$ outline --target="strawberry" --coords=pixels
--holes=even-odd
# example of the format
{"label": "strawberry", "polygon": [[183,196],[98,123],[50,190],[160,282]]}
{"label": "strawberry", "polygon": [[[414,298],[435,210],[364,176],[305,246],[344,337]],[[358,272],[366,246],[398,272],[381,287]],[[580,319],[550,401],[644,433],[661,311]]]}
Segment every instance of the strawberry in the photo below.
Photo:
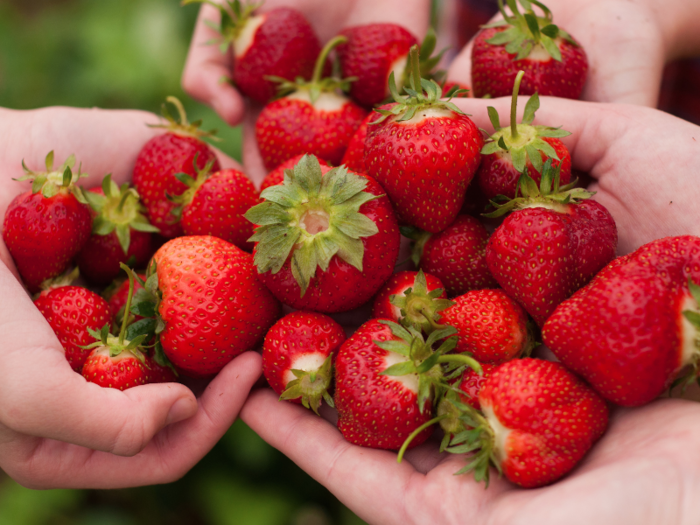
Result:
{"label": "strawberry", "polygon": [[285,316],[272,326],[265,337],[263,348],[263,374],[274,391],[284,399],[300,404],[317,412],[323,398],[329,406],[334,407],[332,398],[328,393],[332,377],[332,361],[337,350],[346,339],[344,329],[328,316],[312,312],[296,311]]}
{"label": "strawberry", "polygon": [[481,406],[479,400],[479,393],[484,384],[494,371],[497,370],[499,365],[495,365],[480,363],[483,372],[480,376],[475,370],[470,368],[465,371],[458,385],[458,389],[461,391],[460,396],[460,400],[477,410],[481,410]]}
{"label": "strawberry", "polygon": [[267,188],[261,195],[265,201],[247,212],[245,217],[257,226],[252,241],[256,242],[254,254],[260,280],[284,303],[294,308],[311,310],[325,313],[345,311],[360,306],[370,299],[392,273],[398,254],[400,234],[392,208],[381,187],[370,177],[349,172],[342,166],[323,173],[320,165],[314,156],[306,156],[291,170],[287,170],[283,184]]}
{"label": "strawberry", "polygon": [[365,163],[368,173],[384,187],[401,221],[433,233],[443,230],[455,219],[461,208],[466,190],[478,166],[483,139],[475,124],[451,102],[440,100],[442,89],[436,82],[422,80],[419,73],[417,47],[411,50],[412,71],[409,96],[402,96],[396,91],[391,74],[392,92],[397,103],[390,108],[376,110],[382,115],[370,125],[365,146]]}
{"label": "strawberry", "polygon": [[441,312],[442,317],[441,322],[457,329],[458,341],[455,352],[468,352],[482,364],[499,364],[523,355],[529,355],[534,345],[534,338],[525,311],[501,290],[472,290],[463,295],[454,298],[454,304]]}
{"label": "strawberry", "polygon": [[76,259],[81,274],[92,284],[107,284],[121,273],[120,263],[126,263],[131,266],[144,267],[153,253],[152,234],[159,231],[156,227],[152,226],[142,213],[144,209],[140,202],[139,194],[125,182],[120,189],[108,174],[103,180],[102,187],[93,189],[83,194],[93,209],[93,219],[92,234]]}
{"label": "strawberry", "polygon": [[692,380],[697,376],[699,315],[700,288],[694,283],[700,283],[700,238],[691,236],[665,238],[648,243],[629,255],[616,259],[596,276],[590,284],[559,305],[543,328],[543,339],[565,366],[586,379],[604,398],[624,406],[638,406],[652,401],[668,388],[686,366],[691,368],[685,379]]}
{"label": "strawberry", "polygon": [[187,189],[186,185],[177,179],[175,175],[182,172],[191,176],[196,176],[196,169],[202,169],[208,162],[213,161],[212,169],[217,172],[220,168],[214,152],[201,138],[213,135],[199,130],[200,122],[189,124],[182,103],[174,97],[167,97],[167,101],[175,106],[179,114],[179,121],[172,117],[164,104],[162,112],[168,124],[153,127],[161,127],[168,131],[149,140],[138,154],[133,173],[133,183],[147,209],[150,222],[160,230],[161,235],[167,238],[171,238],[182,235],[182,229],[172,211],[176,205],[169,200],[166,195],[179,195]]}
{"label": "strawberry", "polygon": [[[520,1],[526,12],[520,13],[516,0],[506,0],[512,14],[505,13],[502,0],[498,0],[503,19],[483,27],[474,39],[472,51],[472,79],[474,96],[478,98],[489,96],[494,98],[509,95],[518,71],[525,70],[521,93],[528,95],[538,92],[542,96],[554,96],[575,99],[580,97],[587,76],[588,64],[584,50],[567,32],[553,24],[551,11],[539,2]],[[531,5],[536,4],[543,12],[545,16],[536,16]]]}
{"label": "strawberry", "polygon": [[[111,317],[114,324],[121,325],[121,317],[124,313],[124,309],[127,301],[130,283],[128,279],[120,281],[116,280],[101,295],[107,300],[110,310]],[[134,293],[143,288],[140,283],[140,280],[146,280],[145,274],[138,274],[139,279],[136,279],[134,283]],[[136,320],[141,319],[141,316],[136,316]]]}
{"label": "strawberry", "polygon": [[537,359],[526,358],[513,360],[499,366],[485,381],[479,392],[480,413],[472,409],[466,410],[460,418],[468,429],[454,436],[447,451],[455,453],[478,451],[469,458],[470,463],[458,473],[473,471],[477,481],[485,480],[488,485],[490,462],[512,482],[526,488],[539,487],[554,482],[573,469],[604,432],[608,423],[608,410],[604,401],[589,387],[560,364]]}
{"label": "strawberry", "polygon": [[[306,154],[300,154],[284,162],[267,174],[261,185],[261,192],[270,186],[274,186],[283,183],[286,170],[293,169],[304,156]],[[323,159],[317,158],[318,161],[324,174],[332,168]]]}
{"label": "strawberry", "polygon": [[365,153],[365,142],[368,131],[369,122],[376,120],[380,115],[375,112],[371,112],[362,122],[351,139],[340,163],[345,165],[349,170],[360,173],[366,173],[366,167],[364,159]]}
{"label": "strawberry", "polygon": [[467,85],[457,82],[453,81],[445,81],[442,85],[442,97],[465,98],[470,98],[470,94],[471,90]]}
{"label": "strawberry", "polygon": [[432,234],[413,228],[401,228],[404,235],[416,241],[413,248],[412,259],[415,265],[420,267],[426,272],[440,279],[444,284],[448,296],[452,297],[463,294],[471,290],[498,287],[497,283],[487,268],[485,255],[489,234],[484,225],[477,219],[468,215],[459,215],[452,224],[439,233]]}
{"label": "strawberry", "polygon": [[164,366],[158,363],[155,358],[148,355],[146,355],[144,365],[147,373],[145,381],[147,384],[154,383],[158,383],[177,382],[178,377],[174,370],[169,366]]}
{"label": "strawberry", "polygon": [[194,3],[208,3],[221,11],[221,17],[218,29],[222,36],[220,47],[224,54],[230,45],[233,51],[232,74],[235,85],[245,95],[260,103],[265,104],[276,95],[276,83],[269,77],[277,77],[292,81],[298,78],[307,79],[312,75],[315,62],[321,50],[321,44],[311,25],[300,11],[287,7],[278,7],[263,13],[254,12],[262,3],[243,3],[238,0],[229,0],[219,3],[208,0],[184,0],[183,5]]}
{"label": "strawberry", "polygon": [[392,276],[375,296],[371,317],[389,319],[407,326],[411,326],[428,334],[439,327],[438,322],[441,317],[440,312],[454,303],[447,301],[442,282],[432,275],[413,271],[402,271]]}
{"label": "strawberry", "polygon": [[284,96],[266,105],[258,117],[255,127],[256,138],[265,167],[271,171],[283,162],[299,154],[307,153],[315,155],[333,164],[339,164],[350,140],[366,115],[366,111],[346,97],[338,93],[338,89],[347,89],[347,81],[334,78],[321,78],[323,65],[329,52],[345,37],[336,37],[325,46],[319,56],[313,76],[309,82],[298,79],[294,82],[284,81],[280,83],[280,89]]}
{"label": "strawberry", "polygon": [[515,209],[493,233],[486,247],[486,261],[490,272],[507,294],[516,299],[541,327],[557,305],[583,286],[615,256],[617,241],[617,229],[612,216],[601,204],[589,199],[591,193],[579,188],[559,187],[558,170],[551,167],[551,158],[544,165],[540,188],[525,172],[520,178],[520,191],[522,196],[499,206],[490,216],[494,217]]}
{"label": "strawberry", "polygon": [[511,122],[509,127],[501,127],[498,112],[492,107],[488,108],[489,116],[495,131],[487,140],[482,150],[482,161],[475,178],[487,199],[493,199],[502,194],[510,199],[515,198],[517,185],[520,174],[526,170],[530,177],[539,185],[544,162],[549,158],[552,158],[552,166],[560,169],[560,184],[567,185],[571,178],[571,157],[569,151],[560,139],[571,134],[565,130],[541,125],[532,126],[536,111],[539,107],[539,97],[537,93],[532,95],[526,105],[522,123],[517,124],[515,115],[517,110],[517,95],[524,72],[520,70],[514,82],[511,109]]}
{"label": "strawberry", "polygon": [[46,172],[31,171],[23,164],[25,175],[18,180],[32,180],[32,190],[15,197],[6,210],[3,225],[3,239],[29,292],[37,292],[44,281],[61,275],[89,239],[92,220],[89,207],[81,189],[74,184],[84,175],[72,170],[76,159],[71,155],[58,169],[54,170],[54,155],[52,150],[45,158]]}
{"label": "strawberry", "polygon": [[110,324],[111,318],[109,305],[103,298],[88,289],[77,286],[70,286],[66,285],[44,290],[34,301],[35,306],[44,316],[56,335],[64,349],[66,358],[75,372],[81,372],[84,363],[91,351],[83,348],[94,341],[87,329],[99,330],[104,326]]}
{"label": "strawberry", "polygon": [[175,176],[189,188],[180,195],[170,199],[179,206],[172,211],[175,216],[179,217],[185,235],[213,235],[233,244],[240,248],[250,252],[254,244],[247,242],[253,233],[253,227],[244,217],[244,213],[260,202],[259,195],[250,179],[240,171],[233,169],[226,169],[210,174],[211,160],[203,170],[197,170],[196,179],[182,173]]}

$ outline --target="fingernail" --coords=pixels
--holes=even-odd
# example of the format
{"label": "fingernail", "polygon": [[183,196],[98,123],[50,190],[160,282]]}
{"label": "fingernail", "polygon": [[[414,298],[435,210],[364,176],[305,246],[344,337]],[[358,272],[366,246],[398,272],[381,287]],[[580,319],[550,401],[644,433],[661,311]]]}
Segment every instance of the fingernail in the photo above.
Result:
{"label": "fingernail", "polygon": [[170,410],[166,419],[166,425],[168,425],[187,419],[195,414],[192,409],[192,401],[187,398],[180,398],[172,405]]}

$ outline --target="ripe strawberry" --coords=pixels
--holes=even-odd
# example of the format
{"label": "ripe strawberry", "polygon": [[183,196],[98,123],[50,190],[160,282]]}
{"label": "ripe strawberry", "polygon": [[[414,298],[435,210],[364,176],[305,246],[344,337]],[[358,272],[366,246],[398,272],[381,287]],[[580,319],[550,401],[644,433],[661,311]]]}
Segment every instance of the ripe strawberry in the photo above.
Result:
{"label": "ripe strawberry", "polygon": [[242,249],[251,252],[254,244],[247,242],[253,233],[253,226],[243,217],[246,211],[260,202],[259,195],[250,179],[240,171],[233,169],[226,169],[210,174],[211,162],[203,170],[197,170],[196,179],[182,173],[175,176],[189,188],[180,195],[170,199],[179,206],[173,210],[173,214],[179,218],[185,235],[213,235],[233,244]]}
{"label": "ripe strawberry", "polygon": [[346,339],[344,329],[331,318],[321,314],[310,312],[296,311],[285,316],[272,326],[265,337],[263,348],[263,373],[273,390],[283,399],[291,401],[312,409],[317,413],[323,398],[329,406],[334,407],[332,398],[328,393],[332,378],[332,362],[337,350]]}
{"label": "ripe strawberry", "polygon": [[[430,232],[441,231],[454,221],[461,208],[467,187],[478,167],[483,139],[475,124],[451,102],[440,100],[442,88],[433,81],[421,83],[420,75],[416,73],[411,76],[411,96],[401,96],[392,88],[397,103],[389,109],[376,110],[383,115],[369,126],[365,147],[365,163],[368,173],[384,187],[401,221]],[[411,62],[418,62],[417,48],[411,50]],[[417,71],[419,67],[413,66],[411,71]]]}
{"label": "ripe strawberry", "polygon": [[372,314],[372,318],[383,318],[398,322],[407,327],[411,326],[428,334],[439,327],[438,322],[441,317],[440,312],[451,305],[452,301],[447,301],[443,285],[440,280],[429,274],[425,274],[421,271],[402,271],[392,276],[377,294],[374,300]]}
{"label": "ripe strawberry", "polygon": [[374,111],[367,115],[351,138],[340,164],[345,165],[349,170],[360,173],[366,173],[366,167],[364,159],[365,153],[365,142],[368,131],[369,123],[379,118],[379,114]]}
{"label": "ripe strawberry", "polygon": [[[283,183],[286,170],[293,169],[304,156],[306,154],[300,154],[284,162],[267,174],[261,185],[261,192],[270,186],[274,186]],[[332,168],[322,159],[317,158],[318,161],[324,174]]]}
{"label": "ripe strawberry", "polygon": [[608,427],[608,412],[606,404],[595,392],[561,364],[537,359],[526,358],[510,361],[498,367],[486,380],[478,395],[483,415],[473,410],[466,411],[462,417],[464,425],[472,428],[453,437],[449,452],[460,453],[478,451],[470,458],[471,462],[458,473],[473,471],[477,481],[489,480],[489,462],[512,482],[527,488],[539,487],[554,482],[573,469]]}
{"label": "ripe strawberry", "polygon": [[94,188],[83,194],[93,209],[93,232],[76,259],[81,275],[93,284],[108,284],[121,273],[120,263],[125,263],[131,266],[144,267],[153,253],[152,234],[158,232],[157,228],[151,225],[142,213],[144,210],[137,192],[127,184],[123,184],[121,188],[108,175],[103,179],[102,188]]}
{"label": "ripe strawberry", "polygon": [[415,240],[412,257],[414,263],[428,273],[440,279],[444,284],[448,296],[452,297],[463,294],[471,290],[498,287],[497,283],[487,268],[485,254],[489,233],[479,220],[469,215],[459,215],[452,224],[439,233],[432,234],[413,228],[402,228],[402,234]]}
{"label": "ripe strawberry", "polygon": [[321,44],[311,25],[300,11],[286,7],[278,7],[263,13],[253,13],[262,3],[242,3],[238,0],[227,0],[221,4],[205,0],[184,0],[183,5],[194,3],[208,3],[218,8],[222,14],[218,29],[222,36],[220,47],[224,54],[230,45],[233,51],[232,71],[234,84],[242,93],[256,101],[265,104],[276,95],[276,83],[269,77],[277,77],[292,81],[298,78],[308,79],[313,73],[315,61],[321,50]]}
{"label": "ripe strawberry", "polygon": [[74,184],[84,175],[71,171],[76,161],[72,155],[58,169],[54,170],[54,155],[52,150],[45,159],[46,172],[31,171],[23,164],[25,175],[19,179],[32,181],[32,190],[15,197],[6,210],[3,225],[3,239],[29,292],[37,292],[44,281],[62,274],[87,241],[90,234],[93,219],[81,189]]}
{"label": "ripe strawberry", "polygon": [[471,90],[468,86],[458,82],[452,81],[445,81],[442,86],[442,96],[447,97],[451,96],[454,98],[471,98]]}
{"label": "ripe strawberry", "polygon": [[[114,281],[101,295],[107,300],[110,310],[111,317],[114,324],[121,325],[121,315],[123,315],[129,292],[129,279],[120,281]],[[134,283],[134,295],[142,288],[139,280],[146,280],[145,274],[138,274],[139,279],[136,279]],[[139,320],[141,317],[137,315],[136,320]]]}
{"label": "ripe strawberry", "polygon": [[461,391],[460,396],[460,400],[477,410],[481,410],[481,406],[479,400],[479,393],[486,381],[500,365],[495,365],[480,363],[483,372],[480,376],[474,369],[469,368],[465,371],[458,385],[458,389]]}
{"label": "ripe strawberry", "polygon": [[272,170],[285,161],[299,154],[307,153],[315,155],[333,164],[339,164],[350,140],[366,115],[366,111],[346,97],[338,93],[338,89],[347,89],[347,82],[334,78],[321,78],[323,65],[328,54],[345,37],[336,37],[327,44],[319,56],[312,79],[308,83],[299,78],[296,82],[283,81],[280,86],[281,92],[289,94],[266,105],[258,117],[255,128],[257,142],[266,168]]}
{"label": "ripe strawberry", "polygon": [[35,306],[44,316],[56,335],[64,349],[66,358],[75,372],[81,372],[84,363],[91,351],[83,348],[94,341],[87,329],[99,330],[104,326],[110,324],[111,318],[109,305],[102,297],[85,288],[65,285],[45,290],[34,301]]}
{"label": "ripe strawberry", "polygon": [[259,277],[278,299],[291,307],[328,313],[350,310],[367,302],[392,273],[398,254],[400,235],[391,206],[382,189],[373,179],[364,175],[348,172],[344,167],[334,168],[324,175],[318,161],[312,156],[305,156],[288,172],[284,184],[267,188],[261,195],[265,201],[247,212],[246,218],[258,226],[251,240],[256,242],[255,259]]}
{"label": "ripe strawberry", "polygon": [[491,216],[501,215],[509,210],[514,210],[493,233],[486,247],[486,262],[491,273],[507,294],[516,299],[541,327],[557,305],[583,286],[615,256],[617,241],[617,232],[614,220],[606,208],[592,200],[587,200],[592,194],[580,188],[559,187],[558,169],[551,169],[551,158],[544,165],[540,188],[524,173],[519,181],[522,197],[501,205]]}
{"label": "ripe strawberry", "polygon": [[513,199],[516,195],[516,191],[520,174],[527,170],[528,175],[539,185],[544,162],[549,158],[552,158],[552,167],[560,169],[560,184],[567,185],[571,178],[571,157],[568,150],[559,138],[571,135],[565,130],[540,125],[532,126],[536,111],[539,107],[539,98],[536,92],[527,102],[522,123],[518,125],[515,118],[517,107],[517,95],[524,72],[520,70],[514,83],[511,111],[511,122],[509,127],[501,127],[498,112],[492,107],[488,108],[489,116],[495,131],[489,138],[482,150],[482,161],[475,177],[485,196],[489,199],[493,199],[500,195]]}
{"label": "ripe strawberry", "polygon": [[472,50],[472,79],[474,96],[478,98],[489,96],[493,98],[510,95],[518,70],[525,70],[521,93],[529,96],[537,92],[542,96],[548,95],[574,99],[579,99],[584,86],[588,69],[588,62],[583,48],[566,32],[552,23],[552,14],[541,2],[536,4],[544,13],[543,17],[536,16],[530,2],[520,1],[525,9],[525,14],[519,12],[516,0],[506,0],[512,14],[506,13],[501,4],[501,9],[504,19],[485,26],[475,37]]}
{"label": "ripe strawberry", "polygon": [[172,238],[183,234],[182,227],[172,213],[175,204],[168,200],[167,195],[179,195],[187,189],[186,185],[177,179],[175,175],[182,172],[191,176],[196,176],[196,169],[202,169],[210,160],[214,162],[211,169],[218,171],[220,167],[213,150],[201,138],[212,135],[199,129],[200,122],[188,123],[184,109],[180,101],[174,97],[167,97],[167,101],[175,106],[179,114],[179,121],[172,117],[164,104],[163,113],[168,123],[161,126],[166,132],[149,140],[140,151],[135,164],[133,174],[133,183],[147,209],[150,222],[160,230],[161,235],[167,238]]}
{"label": "ripe strawberry", "polygon": [[523,355],[529,355],[534,345],[534,338],[525,311],[501,290],[472,290],[463,295],[454,298],[454,304],[441,312],[442,316],[441,322],[457,329],[458,341],[455,352],[468,352],[481,363],[492,364],[499,364]]}
{"label": "ripe strawberry", "polygon": [[583,377],[605,398],[623,406],[636,406],[650,402],[665,391],[686,365],[691,365],[686,378],[692,380],[697,376],[697,362],[700,355],[696,335],[700,328],[698,312],[700,289],[693,283],[700,283],[700,239],[691,235],[657,240],[643,246],[633,253],[615,260],[598,274],[590,284],[559,305],[543,328],[543,339],[565,366]]}
{"label": "ripe strawberry", "polygon": [[170,366],[164,366],[158,363],[153,357],[146,355],[144,365],[147,373],[145,382],[148,384],[156,383],[178,382],[178,377],[174,371]]}

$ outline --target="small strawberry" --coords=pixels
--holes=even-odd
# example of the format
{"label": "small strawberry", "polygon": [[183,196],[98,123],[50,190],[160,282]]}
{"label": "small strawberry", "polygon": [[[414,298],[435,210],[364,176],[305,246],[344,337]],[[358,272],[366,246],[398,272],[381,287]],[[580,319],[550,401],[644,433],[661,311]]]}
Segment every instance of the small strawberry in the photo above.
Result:
{"label": "small strawberry", "polygon": [[[112,321],[116,325],[121,325],[121,321],[128,296],[130,284],[128,279],[123,280],[116,280],[102,293],[102,297],[106,299],[109,305]],[[134,294],[143,288],[139,282],[146,279],[145,274],[137,274],[138,276],[134,283]],[[137,316],[136,321],[142,317]]]}
{"label": "small strawberry", "polygon": [[263,373],[271,387],[282,399],[301,404],[317,413],[323,398],[329,406],[334,407],[332,398],[328,393],[332,378],[332,362],[337,350],[346,339],[344,329],[328,316],[312,312],[296,311],[285,316],[272,326],[265,337],[263,348]]}
{"label": "small strawberry", "polygon": [[453,81],[445,81],[442,85],[442,97],[465,98],[471,98],[471,89],[466,85]]}
{"label": "small strawberry", "polygon": [[456,328],[458,340],[455,352],[468,352],[481,363],[490,364],[499,364],[523,355],[529,355],[534,345],[534,337],[525,312],[518,304],[501,290],[484,289],[470,291],[453,299],[454,304],[441,312],[441,323]]}
{"label": "small strawberry", "polygon": [[52,150],[45,158],[46,172],[37,172],[30,170],[23,164],[25,174],[18,181],[32,180],[32,190],[15,197],[6,210],[3,225],[3,239],[29,292],[37,292],[44,281],[61,275],[88,240],[92,224],[90,209],[81,189],[74,184],[85,175],[73,171],[75,156],[70,156],[58,169],[54,170],[54,155]]}
{"label": "small strawberry", "polygon": [[[585,83],[588,67],[586,55],[582,47],[563,29],[553,24],[551,11],[541,3],[519,0],[526,12],[520,13],[516,0],[505,0],[512,13],[508,14],[504,9],[502,0],[498,0],[503,19],[485,26],[475,37],[472,52],[472,79],[474,96],[478,98],[489,96],[493,98],[510,95],[518,70],[525,70],[521,93],[531,95],[537,92],[542,96],[556,96],[566,98],[579,99]],[[537,5],[545,14],[541,17],[535,15],[531,4]]]}
{"label": "small strawberry", "polygon": [[154,127],[164,128],[166,132],[149,140],[138,154],[133,173],[133,183],[147,209],[150,222],[160,230],[161,235],[167,238],[171,238],[182,235],[182,229],[177,219],[172,213],[175,204],[168,200],[167,195],[179,195],[187,189],[186,185],[177,179],[175,175],[182,172],[195,178],[197,168],[202,169],[210,161],[214,162],[212,169],[217,172],[220,168],[214,152],[202,138],[213,135],[199,129],[201,122],[188,123],[182,103],[174,97],[167,97],[167,101],[175,106],[179,114],[179,121],[172,117],[164,103],[162,112],[168,123]]}
{"label": "small strawberry", "polygon": [[567,185],[571,178],[571,157],[568,150],[559,138],[570,135],[569,131],[541,125],[533,126],[532,123],[539,105],[539,97],[537,93],[532,95],[526,105],[522,123],[516,123],[517,95],[524,72],[520,71],[517,76],[513,88],[511,111],[511,122],[509,127],[501,127],[498,112],[492,107],[488,107],[488,113],[495,130],[482,149],[482,161],[475,178],[487,199],[493,199],[500,195],[514,199],[520,174],[527,170],[528,175],[539,185],[544,162],[549,158],[552,158],[552,166],[560,169],[560,184]]}
{"label": "small strawberry", "polygon": [[478,395],[481,413],[469,408],[460,417],[467,430],[453,436],[448,451],[454,453],[471,453],[470,463],[458,473],[473,471],[476,481],[489,481],[489,464],[493,464],[510,481],[526,488],[539,487],[554,482],[573,469],[608,427],[608,410],[604,401],[589,387],[560,364],[537,359],[526,358],[510,361],[498,367],[485,381]]}
{"label": "small strawberry", "polygon": [[[300,154],[284,162],[267,174],[261,185],[261,192],[265,190],[266,188],[284,183],[285,171],[293,169],[306,154]],[[317,158],[318,161],[324,174],[332,168],[323,159]]]}
{"label": "small strawberry", "polygon": [[416,241],[413,249],[412,258],[415,265],[443,281],[448,296],[452,297],[463,294],[471,290],[498,287],[497,283],[487,268],[485,256],[486,247],[490,234],[479,220],[469,215],[459,215],[452,224],[439,233],[433,234],[413,228],[401,228],[404,235]]}
{"label": "small strawberry", "polygon": [[309,82],[299,79],[294,82],[284,81],[280,84],[280,91],[286,95],[266,105],[258,117],[255,127],[256,138],[265,167],[271,171],[283,162],[299,154],[307,153],[312,154],[333,164],[339,164],[352,137],[366,116],[366,111],[343,95],[339,94],[339,90],[347,88],[347,81],[330,77],[321,79],[322,71],[328,53],[345,37],[336,37],[325,46],[319,56],[313,76]]}
{"label": "small strawberry", "polygon": [[80,272],[90,283],[106,285],[121,273],[120,263],[125,263],[131,266],[145,267],[153,252],[152,234],[159,231],[156,227],[152,226],[143,214],[144,209],[140,202],[139,194],[126,183],[119,187],[108,174],[103,180],[102,188],[94,188],[84,194],[94,211],[92,234],[76,258]]}
{"label": "small strawberry", "polygon": [[61,285],[57,282],[58,286],[46,289],[34,300],[34,304],[46,319],[56,335],[64,349],[66,358],[75,372],[80,372],[90,352],[83,348],[94,341],[87,329],[99,330],[104,326],[110,324],[111,318],[109,305],[103,298],[88,289],[77,286]]}
{"label": "small strawberry", "polygon": [[458,389],[461,391],[460,396],[460,400],[477,410],[481,410],[481,406],[478,397],[481,390],[486,381],[498,367],[500,365],[493,365],[481,363],[482,373],[480,376],[474,369],[470,368],[466,369],[458,385]]}
{"label": "small strawberry", "polygon": [[261,3],[248,3],[237,0],[230,0],[220,3],[209,0],[184,0],[183,5],[194,3],[206,3],[214,6],[222,13],[218,29],[222,36],[220,47],[223,54],[231,45],[233,52],[232,72],[235,85],[242,93],[256,101],[265,104],[276,95],[276,84],[269,77],[277,77],[292,81],[298,78],[307,79],[312,75],[315,61],[321,50],[321,44],[311,25],[300,11],[287,7],[278,7],[263,13],[254,13]]}
{"label": "small strawberry", "polygon": [[417,47],[413,47],[410,54],[413,72],[406,97],[399,95],[395,88],[392,73],[390,84],[396,104],[387,109],[378,109],[382,116],[370,124],[365,146],[365,163],[368,173],[384,187],[401,221],[430,232],[441,231],[454,221],[461,208],[466,190],[478,167],[483,140],[475,124],[451,102],[440,100],[442,89],[436,82],[422,79],[419,72]]}
{"label": "small strawberry", "polygon": [[178,382],[178,376],[172,368],[171,366],[164,366],[158,363],[153,357],[146,355],[144,364],[147,373],[146,384],[157,383]]}
{"label": "small strawberry", "polygon": [[197,170],[196,179],[184,173],[176,174],[177,178],[189,188],[180,195],[171,199],[177,206],[172,213],[179,218],[185,235],[213,235],[233,244],[242,249],[251,252],[254,244],[247,242],[253,233],[253,227],[244,217],[245,212],[260,202],[259,195],[250,179],[240,171],[233,169],[227,169],[210,173],[212,160],[201,170]]}
{"label": "small strawberry", "polygon": [[[650,402],[664,392],[679,375],[687,382],[696,379],[700,347],[698,340],[700,329],[700,288],[694,283],[700,283],[700,238],[691,236],[665,238],[648,243],[629,255],[616,259],[599,273],[588,285],[560,304],[545,324],[542,333],[544,342],[567,367],[587,380],[604,398],[624,406],[637,406]],[[688,374],[683,373],[684,366],[689,368]]]}
{"label": "small strawberry", "polygon": [[602,205],[590,199],[591,193],[579,188],[559,187],[558,170],[551,167],[551,158],[544,165],[542,179],[539,188],[527,174],[522,174],[519,185],[522,196],[498,207],[490,216],[494,217],[514,210],[493,233],[486,247],[486,261],[490,272],[507,294],[516,299],[541,327],[557,305],[583,286],[615,256],[617,241],[617,229],[612,216]]}
{"label": "small strawberry", "polygon": [[342,166],[324,173],[314,156],[306,156],[291,170],[287,170],[283,185],[269,187],[260,195],[265,201],[246,213],[246,218],[258,226],[251,240],[257,242],[254,254],[259,277],[278,299],[291,307],[328,313],[350,310],[367,302],[392,273],[398,254],[400,236],[392,208],[381,187],[370,177],[349,172]]}

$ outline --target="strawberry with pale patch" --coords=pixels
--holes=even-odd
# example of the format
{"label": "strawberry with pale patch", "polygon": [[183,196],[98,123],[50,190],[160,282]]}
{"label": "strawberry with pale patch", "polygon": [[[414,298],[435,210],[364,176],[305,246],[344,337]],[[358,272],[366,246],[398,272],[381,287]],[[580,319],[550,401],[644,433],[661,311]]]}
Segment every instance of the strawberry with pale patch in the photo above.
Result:
{"label": "strawberry with pale patch", "polygon": [[333,359],[338,349],[346,338],[343,328],[328,316],[313,312],[296,311],[285,316],[272,326],[265,337],[263,348],[263,374],[272,388],[282,399],[301,404],[317,413],[323,399],[332,408],[334,404],[328,391],[332,382]]}

